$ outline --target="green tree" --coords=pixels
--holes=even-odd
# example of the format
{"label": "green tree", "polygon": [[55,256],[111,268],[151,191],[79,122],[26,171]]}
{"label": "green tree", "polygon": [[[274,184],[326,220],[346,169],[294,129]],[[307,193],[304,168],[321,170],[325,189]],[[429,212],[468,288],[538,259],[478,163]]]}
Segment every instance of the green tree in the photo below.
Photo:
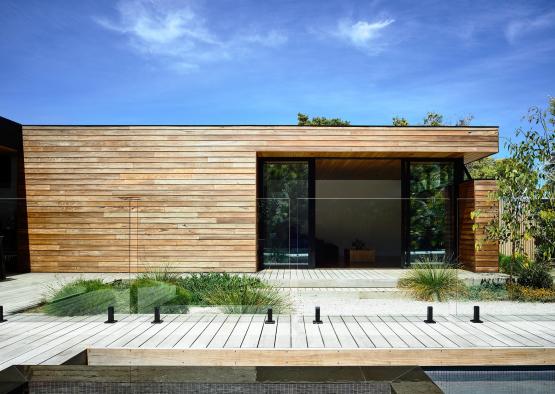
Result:
{"label": "green tree", "polygon": [[524,254],[523,241],[528,238],[545,241],[540,245],[536,260],[549,261],[555,256],[555,189],[553,179],[553,172],[555,149],[555,102],[551,98],[548,111],[537,107],[530,108],[527,118],[528,125],[527,129],[519,128],[516,132],[517,141],[509,141],[505,144],[510,154],[510,158],[503,160],[499,166],[498,177],[498,189],[494,196],[503,202],[503,210],[498,217],[492,219],[486,227],[487,238],[512,243],[510,270],[511,280],[517,254]]}
{"label": "green tree", "polygon": [[442,126],[443,124],[443,116],[440,114],[432,112],[428,112],[423,122],[425,126]]}
{"label": "green tree", "polygon": [[470,163],[466,165],[467,168],[471,175],[473,179],[498,179],[502,164],[503,159],[495,159],[490,157],[486,157]]}
{"label": "green tree", "polygon": [[409,124],[407,120],[403,117],[393,117],[392,121],[392,125],[395,126],[409,126]]}
{"label": "green tree", "polygon": [[339,118],[314,117],[313,116],[311,120],[308,115],[300,113],[297,114],[298,125],[301,126],[349,126],[351,122],[343,120]]}

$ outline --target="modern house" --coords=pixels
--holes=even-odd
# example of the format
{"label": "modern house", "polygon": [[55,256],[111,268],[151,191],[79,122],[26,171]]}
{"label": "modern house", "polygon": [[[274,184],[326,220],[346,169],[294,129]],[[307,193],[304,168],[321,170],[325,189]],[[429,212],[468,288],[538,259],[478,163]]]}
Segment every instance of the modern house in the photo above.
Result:
{"label": "modern house", "polygon": [[[20,125],[2,118],[0,125],[0,192],[3,199],[0,223],[6,254],[17,254],[17,269],[38,272],[116,272],[135,271],[163,265],[178,271],[233,271],[250,272],[266,268],[404,267],[422,259],[457,261],[473,271],[496,271],[498,246],[492,242],[475,249],[474,221],[489,219],[498,207],[487,197],[495,182],[470,180],[465,164],[498,152],[498,127],[428,127],[356,126],[342,127],[260,126],[128,126]],[[479,218],[469,215],[479,209]]]}

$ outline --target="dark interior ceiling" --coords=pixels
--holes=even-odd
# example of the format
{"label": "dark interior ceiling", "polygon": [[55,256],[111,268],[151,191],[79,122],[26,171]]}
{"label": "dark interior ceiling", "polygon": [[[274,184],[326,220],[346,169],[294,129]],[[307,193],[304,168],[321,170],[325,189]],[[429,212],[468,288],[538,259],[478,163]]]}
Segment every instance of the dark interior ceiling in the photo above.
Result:
{"label": "dark interior ceiling", "polygon": [[400,180],[401,176],[401,161],[396,159],[316,159],[316,180]]}

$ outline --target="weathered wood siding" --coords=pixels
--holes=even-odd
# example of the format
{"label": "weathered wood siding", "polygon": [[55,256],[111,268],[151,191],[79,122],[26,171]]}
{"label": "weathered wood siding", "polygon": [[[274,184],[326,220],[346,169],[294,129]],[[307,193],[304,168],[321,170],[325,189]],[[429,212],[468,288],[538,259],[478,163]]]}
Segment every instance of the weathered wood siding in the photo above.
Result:
{"label": "weathered wood siding", "polygon": [[381,127],[314,128],[288,126],[93,126],[24,126],[25,169],[32,271],[62,271],[95,272],[134,271],[150,267],[167,265],[181,271],[225,270],[230,271],[256,271],[256,156],[451,157],[464,157],[467,161],[498,152],[498,128],[403,128]]}
{"label": "weathered wood siding", "polygon": [[[458,201],[459,219],[459,262],[466,268],[475,272],[498,272],[498,261],[499,247],[498,242],[490,241],[486,241],[484,235],[484,226],[497,216],[498,202],[491,198],[490,194],[496,190],[496,181],[484,180],[476,180],[472,181],[466,181],[459,186],[459,197]],[[470,213],[478,211],[480,214],[472,218]],[[478,224],[476,231],[472,230],[475,223]],[[478,250],[476,247],[477,243],[479,246]]]}

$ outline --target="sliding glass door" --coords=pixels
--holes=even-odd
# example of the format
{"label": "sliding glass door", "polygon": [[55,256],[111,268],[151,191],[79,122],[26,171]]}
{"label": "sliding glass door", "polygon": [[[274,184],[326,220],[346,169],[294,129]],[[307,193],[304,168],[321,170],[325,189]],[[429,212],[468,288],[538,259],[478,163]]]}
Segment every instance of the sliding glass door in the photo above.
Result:
{"label": "sliding glass door", "polygon": [[310,238],[309,208],[310,204],[309,195],[310,166],[308,160],[298,161],[263,161],[259,168],[261,172],[258,203],[259,233],[258,243],[259,247],[259,261],[263,268],[286,268],[290,267],[305,268],[309,266],[311,237]]}
{"label": "sliding glass door", "polygon": [[456,186],[461,177],[462,163],[455,161],[391,159],[306,159],[261,159],[258,169],[258,259],[260,268],[367,267],[396,267],[422,261],[455,261],[457,251],[455,209],[454,205]]}
{"label": "sliding glass door", "polygon": [[408,190],[408,221],[408,263],[423,261],[450,261],[456,258],[454,205],[455,161],[410,161],[408,167],[409,171]]}

